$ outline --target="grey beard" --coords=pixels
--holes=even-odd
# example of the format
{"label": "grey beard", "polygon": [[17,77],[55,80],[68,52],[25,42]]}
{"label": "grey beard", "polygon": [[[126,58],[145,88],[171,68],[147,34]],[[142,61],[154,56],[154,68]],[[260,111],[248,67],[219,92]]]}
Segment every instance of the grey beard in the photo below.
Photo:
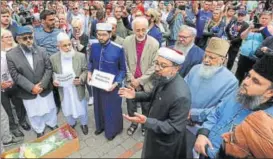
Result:
{"label": "grey beard", "polygon": [[174,49],[175,49],[182,52],[185,56],[187,56],[189,49],[190,51],[191,44],[187,45],[189,46],[184,46],[177,41],[175,44]]}
{"label": "grey beard", "polygon": [[238,91],[236,98],[239,103],[240,103],[244,106],[245,106],[251,110],[255,110],[256,109],[261,105],[263,100],[263,96],[251,96],[244,94],[243,94]]}
{"label": "grey beard", "polygon": [[75,52],[73,48],[69,51],[67,52],[65,52],[60,50],[62,56],[66,58],[70,58],[74,56],[75,54]]}
{"label": "grey beard", "polygon": [[220,66],[207,66],[203,64],[202,63],[200,69],[199,73],[200,77],[207,79],[209,79],[214,76],[217,71],[222,67]]}

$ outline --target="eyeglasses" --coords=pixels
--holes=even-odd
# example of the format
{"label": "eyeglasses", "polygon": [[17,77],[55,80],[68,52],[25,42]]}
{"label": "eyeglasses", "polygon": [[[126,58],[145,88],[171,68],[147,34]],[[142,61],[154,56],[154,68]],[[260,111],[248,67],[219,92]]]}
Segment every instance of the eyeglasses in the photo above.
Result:
{"label": "eyeglasses", "polygon": [[29,38],[29,40],[33,40],[33,36],[31,35],[27,36],[22,37],[22,40],[27,41]]}
{"label": "eyeglasses", "polygon": [[77,10],[79,8],[73,8],[73,10]]}
{"label": "eyeglasses", "polygon": [[5,39],[9,39],[13,37],[11,36],[4,36],[1,38]]}
{"label": "eyeglasses", "polygon": [[151,17],[151,15],[145,14],[146,17]]}
{"label": "eyeglasses", "polygon": [[177,36],[182,39],[186,39],[185,40],[191,37],[192,36],[179,36],[181,35]]}
{"label": "eyeglasses", "polygon": [[62,45],[62,47],[71,47],[72,45],[73,44],[70,43]]}
{"label": "eyeglasses", "polygon": [[174,67],[174,65],[170,66],[168,66],[164,64],[159,64],[157,61],[154,63],[155,67],[159,67],[160,70],[166,69],[164,68]]}

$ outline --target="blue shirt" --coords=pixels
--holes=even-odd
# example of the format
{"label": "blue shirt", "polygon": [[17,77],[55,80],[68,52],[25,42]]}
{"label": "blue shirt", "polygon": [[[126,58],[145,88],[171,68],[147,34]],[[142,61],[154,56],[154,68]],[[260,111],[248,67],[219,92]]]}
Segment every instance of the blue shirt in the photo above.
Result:
{"label": "blue shirt", "polygon": [[121,83],[125,77],[126,73],[125,56],[123,47],[111,41],[109,41],[105,46],[101,45],[98,41],[96,42],[94,41],[91,46],[90,51],[90,55],[89,59],[88,70],[89,72],[93,72],[94,69],[96,69],[103,72],[109,73],[115,75],[115,77],[114,82]]}
{"label": "blue shirt", "polygon": [[212,12],[210,11],[199,10],[198,14],[196,15],[197,17],[196,22],[197,36],[198,38],[202,37],[204,28],[205,26],[206,21],[207,21],[212,18]]}
{"label": "blue shirt", "polygon": [[159,29],[155,24],[148,32],[148,35],[152,36],[154,38],[159,42],[159,46],[161,46],[162,42],[162,34]]}
{"label": "blue shirt", "polygon": [[51,55],[59,51],[59,49],[57,47],[57,35],[62,31],[58,29],[55,29],[51,32],[45,32],[43,28],[44,27],[39,27],[41,28],[35,28],[34,33],[34,37],[37,45],[46,49],[49,54]]}
{"label": "blue shirt", "polygon": [[192,95],[192,97],[191,114],[195,114],[193,115],[198,116],[199,120],[195,122],[203,122],[206,118],[209,113],[222,101],[223,101],[228,98],[236,92],[238,88],[238,81],[231,71],[230,71],[225,67],[221,67],[211,78],[207,79],[200,77],[200,68],[202,64],[199,64],[194,66],[185,78],[185,80],[189,87]]}
{"label": "blue shirt", "polygon": [[230,96],[230,98],[220,103],[214,111],[207,116],[207,121],[203,123],[202,127],[207,129],[211,131],[210,132],[208,137],[212,144],[213,145],[213,149],[207,148],[207,153],[210,158],[216,158],[216,156],[219,151],[221,145],[223,141],[221,135],[232,130],[233,127],[240,124],[252,111],[246,108],[236,101],[236,92],[234,95]]}

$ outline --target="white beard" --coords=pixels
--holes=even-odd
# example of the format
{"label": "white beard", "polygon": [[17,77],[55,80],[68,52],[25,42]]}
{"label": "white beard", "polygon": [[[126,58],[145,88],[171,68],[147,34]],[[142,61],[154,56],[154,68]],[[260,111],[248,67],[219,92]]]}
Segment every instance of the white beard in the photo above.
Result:
{"label": "white beard", "polygon": [[207,66],[203,64],[202,63],[200,69],[199,73],[200,77],[207,79],[209,79],[214,76],[217,71],[222,67],[220,66]]}
{"label": "white beard", "polygon": [[141,39],[136,36],[137,41],[141,42],[144,41],[147,35],[145,36]]}
{"label": "white beard", "polygon": [[184,45],[177,43],[179,42],[176,42],[174,48],[175,49],[182,52],[186,57],[188,53],[192,46],[191,44],[187,46],[182,46]]}
{"label": "white beard", "polygon": [[66,58],[70,58],[74,56],[75,55],[75,51],[72,47],[71,50],[67,52],[65,52],[61,50],[60,49],[61,56],[65,57]]}

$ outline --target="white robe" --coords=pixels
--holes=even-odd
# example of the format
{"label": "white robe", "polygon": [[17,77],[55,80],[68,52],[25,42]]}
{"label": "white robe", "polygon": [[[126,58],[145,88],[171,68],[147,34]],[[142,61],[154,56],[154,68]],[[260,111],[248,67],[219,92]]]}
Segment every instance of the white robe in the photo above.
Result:
{"label": "white robe", "polygon": [[[81,102],[79,99],[77,90],[75,86],[74,85],[70,85],[70,86],[63,87],[63,101],[61,102],[62,106],[62,111],[63,109],[64,116],[72,116],[73,118],[77,118],[81,116],[86,114],[86,110],[85,105],[86,103],[84,99]],[[61,58],[62,74],[71,73],[75,74],[73,69],[72,58],[63,57]]]}

